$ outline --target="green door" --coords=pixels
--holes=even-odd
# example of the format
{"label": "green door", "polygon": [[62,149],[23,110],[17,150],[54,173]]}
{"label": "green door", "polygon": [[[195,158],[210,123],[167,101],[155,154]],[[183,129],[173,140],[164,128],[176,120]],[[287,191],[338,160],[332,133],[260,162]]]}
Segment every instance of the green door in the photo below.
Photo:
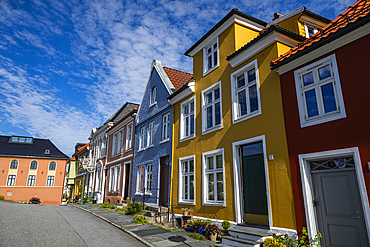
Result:
{"label": "green door", "polygon": [[244,222],[252,224],[264,225],[268,225],[268,211],[267,204],[266,181],[264,165],[264,157],[263,152],[262,141],[257,143],[249,144],[241,147],[242,151],[242,174],[243,202]]}

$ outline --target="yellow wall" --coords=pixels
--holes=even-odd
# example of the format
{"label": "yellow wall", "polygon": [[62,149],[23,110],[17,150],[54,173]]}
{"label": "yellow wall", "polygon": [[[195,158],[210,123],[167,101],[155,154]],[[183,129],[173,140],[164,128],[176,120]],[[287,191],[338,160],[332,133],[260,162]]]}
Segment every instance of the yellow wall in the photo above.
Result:
{"label": "yellow wall", "polygon": [[[196,104],[196,138],[180,143],[179,138],[180,104],[191,96],[174,105],[174,161],[173,165],[174,179],[172,195],[174,207],[178,208],[174,213],[181,213],[180,207],[192,208],[195,216],[224,220],[235,221],[234,177],[232,143],[258,136],[265,135],[267,155],[274,155],[274,161],[268,161],[268,170],[272,212],[273,226],[295,229],[294,208],[286,139],[280,90],[279,75],[275,72],[270,70],[270,61],[290,49],[284,45],[280,44],[272,45],[236,68],[232,68],[226,60],[227,56],[235,52],[235,48],[241,47],[256,35],[256,31],[245,32],[246,28],[236,24],[231,26],[219,36],[219,45],[220,63],[219,67],[203,77],[203,55],[201,51],[193,56],[193,75],[196,82],[195,88]],[[258,60],[260,82],[262,114],[236,124],[232,123],[231,96],[231,87],[230,74],[247,64],[255,59]],[[202,153],[214,150],[224,148],[225,172],[225,189],[226,207],[210,206],[202,206],[203,200],[202,177]],[[202,91],[221,80],[222,104],[222,113],[223,129],[202,135],[202,129],[201,97]],[[195,155],[195,207],[178,203],[178,191],[179,187],[177,182],[179,178],[179,158],[188,156]]]}
{"label": "yellow wall", "polygon": [[305,37],[305,28],[303,23],[302,23],[298,20],[301,15],[299,14],[290,18],[278,23],[279,26],[294,32]]}
{"label": "yellow wall", "polygon": [[[248,29],[241,25],[235,23],[234,26],[235,26],[233,30],[235,34],[235,50],[237,50],[244,46],[246,44],[253,39],[258,36],[259,32],[254,30]],[[229,55],[231,55],[230,53]]]}

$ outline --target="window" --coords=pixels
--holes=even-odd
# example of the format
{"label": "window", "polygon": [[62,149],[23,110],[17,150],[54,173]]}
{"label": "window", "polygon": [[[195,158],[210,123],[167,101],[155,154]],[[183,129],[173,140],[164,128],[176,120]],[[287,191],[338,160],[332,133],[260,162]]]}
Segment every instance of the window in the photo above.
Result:
{"label": "window", "polygon": [[148,145],[147,145],[148,147],[153,146],[154,142],[154,122],[150,122],[152,123],[149,123],[148,128]]}
{"label": "window", "polygon": [[142,126],[140,130],[139,149],[141,150],[145,148],[145,126],[144,126],[143,127]]}
{"label": "window", "polygon": [[149,164],[145,167],[147,168],[146,171],[146,184],[145,191],[147,192],[151,192],[152,180],[152,164]]}
{"label": "window", "polygon": [[255,60],[243,67],[237,71],[231,74],[232,88],[232,99],[233,105],[232,109],[233,113],[233,122],[236,123],[248,119],[257,115],[261,114],[260,99],[259,77],[258,74],[257,60]]}
{"label": "window", "polygon": [[137,192],[141,192],[143,191],[144,183],[144,166],[139,166],[138,169],[137,185]]}
{"label": "window", "polygon": [[127,125],[126,138],[126,150],[128,150],[132,148],[132,132],[133,124],[131,123]]}
{"label": "window", "polygon": [[118,141],[117,136],[118,133],[117,133],[113,135],[113,143],[112,152],[112,156],[116,155],[117,153],[117,145]]}
{"label": "window", "polygon": [[194,156],[188,156],[190,157],[180,158],[180,163],[179,161],[180,167],[179,196],[179,202],[182,203],[187,203],[194,204],[195,202],[195,173]]}
{"label": "window", "polygon": [[123,143],[123,130],[122,130],[120,131],[119,132],[119,136],[118,149],[117,153],[119,154],[122,153]]}
{"label": "window", "polygon": [[343,99],[336,62],[335,55],[330,56],[305,67],[294,72],[299,110],[301,125],[301,127],[305,127],[346,117]]}
{"label": "window", "polygon": [[163,115],[163,119],[162,134],[162,141],[169,140],[169,126],[170,122],[169,117],[170,117],[170,113],[166,113],[168,114]]}
{"label": "window", "polygon": [[304,25],[305,27],[306,38],[308,38],[316,33],[319,30],[315,27],[313,26],[311,26],[305,23]]}
{"label": "window", "polygon": [[225,199],[224,194],[224,167],[223,150],[210,151],[212,152],[203,153],[203,160],[204,178],[205,184],[204,182],[203,193],[204,197],[203,199],[205,204],[218,205],[225,205],[224,203]]}
{"label": "window", "polygon": [[30,169],[32,170],[36,170],[37,168],[37,161],[32,161],[30,165]]}
{"label": "window", "polygon": [[28,179],[27,186],[34,186],[35,184],[35,177],[37,176],[33,175],[29,175]]}
{"label": "window", "polygon": [[7,186],[14,186],[15,184],[16,175],[9,175],[8,177]]}
{"label": "window", "polygon": [[49,166],[49,170],[55,170],[56,168],[56,163],[54,162],[50,162]]}
{"label": "window", "polygon": [[17,169],[18,165],[18,161],[16,160],[12,160],[10,165],[10,169]]}
{"label": "window", "polygon": [[100,187],[101,175],[101,169],[100,167],[97,171],[96,180],[96,191],[100,191]]}
{"label": "window", "polygon": [[202,118],[203,134],[204,132],[209,133],[206,131],[214,128],[217,129],[222,128],[222,115],[221,110],[222,112],[221,101],[221,82],[219,82],[207,89],[202,92],[202,101],[203,105]]}
{"label": "window", "polygon": [[110,170],[110,181],[109,186],[110,184],[109,191],[114,191],[114,167],[111,167]]}
{"label": "window", "polygon": [[152,89],[150,101],[150,105],[154,105],[156,102],[156,96],[157,90],[155,86],[152,88]]}
{"label": "window", "polygon": [[22,137],[12,136],[9,142],[15,143],[19,143],[30,144],[33,142],[33,138],[29,137]]}
{"label": "window", "polygon": [[54,186],[54,176],[48,176],[47,179],[47,186]]}
{"label": "window", "polygon": [[120,175],[120,166],[116,166],[116,174],[115,187],[115,191],[119,192],[117,191],[119,191]]}
{"label": "window", "polygon": [[204,75],[216,68],[218,65],[218,37],[217,40],[214,42],[208,47],[203,49],[204,59],[203,63],[204,69]]}
{"label": "window", "polygon": [[195,137],[195,96],[181,104],[181,114],[180,133],[181,139],[187,139],[193,137]]}

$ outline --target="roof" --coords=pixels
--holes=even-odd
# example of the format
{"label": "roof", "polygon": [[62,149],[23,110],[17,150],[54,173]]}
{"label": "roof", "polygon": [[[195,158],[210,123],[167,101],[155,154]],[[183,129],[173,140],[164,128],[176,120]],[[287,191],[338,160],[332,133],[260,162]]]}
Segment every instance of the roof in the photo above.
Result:
{"label": "roof", "polygon": [[78,150],[71,156],[73,157],[77,155],[88,148],[86,147],[89,147],[90,143],[90,142],[86,144],[76,149]]}
{"label": "roof", "polygon": [[115,123],[114,124],[114,125],[108,128],[108,132],[109,131],[114,128],[120,123],[126,119],[130,116],[132,116],[133,113],[137,113],[138,109],[137,107],[135,108],[125,116],[120,119],[120,120]]}
{"label": "roof", "polygon": [[190,73],[185,72],[170,68],[163,66],[163,68],[169,78],[176,90],[180,89],[188,80],[192,78],[193,75]]}
{"label": "roof", "polygon": [[370,0],[359,0],[351,6],[345,11],[332,21],[320,31],[313,35],[309,38],[299,44],[275,60],[271,61],[271,69],[275,69],[285,64],[326,44],[340,37],[361,26],[370,21]]}
{"label": "roof", "polygon": [[[29,156],[32,157],[58,159],[68,159],[68,157],[63,153],[48,139],[43,139],[33,138],[33,143],[19,143],[9,142],[11,137],[12,136],[0,136],[0,156],[11,156],[18,157],[16,156],[25,157]],[[49,153],[45,152],[45,150],[49,150]]]}
{"label": "roof", "polygon": [[289,36],[297,40],[302,41],[306,39],[306,38],[291,31],[281,27],[277,25],[271,25],[269,28],[265,29],[263,29],[257,37],[252,40],[235,52],[227,57],[228,62],[230,60],[241,53],[249,48],[262,39],[267,36],[274,31],[277,31],[284,34]]}
{"label": "roof", "polygon": [[234,15],[234,14],[250,20],[265,27],[267,24],[267,23],[261,20],[244,13],[239,11],[237,8],[234,8],[220,21],[209,31],[191,47],[185,53],[186,56],[190,56],[190,52],[193,50],[205,40],[222,25],[232,16]]}
{"label": "roof", "polygon": [[190,79],[184,83],[178,90],[173,93],[168,97],[167,98],[167,99],[171,99],[182,92],[183,91],[187,88],[188,88],[188,85],[189,83],[194,81],[193,77],[190,77],[192,78],[188,78]]}

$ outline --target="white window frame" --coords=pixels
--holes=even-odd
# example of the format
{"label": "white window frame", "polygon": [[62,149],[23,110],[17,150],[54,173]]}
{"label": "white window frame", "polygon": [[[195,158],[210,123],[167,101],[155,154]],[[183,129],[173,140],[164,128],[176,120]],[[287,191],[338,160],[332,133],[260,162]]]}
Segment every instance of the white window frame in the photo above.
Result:
{"label": "white window frame", "polygon": [[[189,155],[191,156],[183,157],[179,158],[179,170],[178,197],[178,203],[180,204],[184,204],[195,205],[196,191],[196,166],[195,155]],[[194,177],[194,199],[187,199],[183,199],[183,190],[182,186],[183,182],[183,176],[190,177],[192,174]],[[185,174],[182,173],[182,163],[186,161],[191,161],[189,160],[193,160],[194,168],[194,172],[191,173],[190,171]],[[188,193],[189,197],[190,198],[190,190]],[[189,183],[187,184],[190,184],[190,179],[189,177]]]}
{"label": "white window frame", "polygon": [[163,122],[162,127],[162,139],[161,143],[168,141],[169,141],[170,135],[169,131],[170,125],[170,113],[167,113],[163,115],[162,120]]}
{"label": "white window frame", "polygon": [[[190,139],[195,138],[196,134],[196,100],[195,96],[194,96],[180,104],[182,105],[181,106],[180,112],[181,110],[180,133],[180,142],[183,141],[189,140]],[[186,136],[185,133],[185,118],[189,117],[189,123],[188,130],[190,134],[190,125],[191,127],[190,121],[190,117],[192,114],[190,113],[190,109],[191,103],[194,103],[194,110],[193,115],[194,113],[194,119],[193,123],[194,127],[194,133]],[[189,105],[189,114],[185,116],[184,113],[184,107],[187,105]]]}
{"label": "white window frame", "polygon": [[150,94],[150,104],[149,108],[150,107],[154,106],[157,102],[157,88],[158,87],[154,86],[153,87]]}
{"label": "white window frame", "polygon": [[[139,189],[140,187],[140,183],[142,182],[144,188],[145,184],[145,169],[144,165],[141,165],[136,168],[138,168],[137,171],[137,182],[136,191],[136,195],[144,193],[143,192],[143,188]],[[142,170],[142,174],[141,172]]]}
{"label": "white window frame", "polygon": [[[27,186],[35,186],[35,183],[36,175],[29,175],[28,178],[27,182]],[[32,180],[31,178],[32,176]]]}
{"label": "white window frame", "polygon": [[123,145],[123,138],[124,132],[122,128],[118,133],[119,137],[118,144],[118,150],[117,154],[121,154],[122,153]]}
{"label": "white window frame", "polygon": [[95,189],[96,191],[100,191],[100,187],[101,177],[102,168],[98,168],[96,174],[96,180],[95,184],[96,182]]}
{"label": "white window frame", "polygon": [[[53,161],[49,163],[49,168],[50,172],[51,170],[55,171],[56,169],[57,163],[54,161]],[[51,166],[52,163],[56,164],[52,167]],[[54,168],[55,169],[50,169],[50,168]]]}
{"label": "white window frame", "polygon": [[130,150],[132,147],[132,140],[133,126],[133,122],[132,122],[128,124],[126,128],[126,139],[125,150]]}
{"label": "white window frame", "polygon": [[7,186],[15,186],[16,175],[8,175],[7,184]]}
{"label": "white window frame", "polygon": [[54,185],[55,180],[55,176],[47,176],[47,185],[45,186],[53,187]]}
{"label": "white window frame", "polygon": [[313,28],[314,32],[315,35],[318,31],[319,30],[315,27],[306,23],[304,23],[306,38],[309,38],[310,36],[308,30],[308,28]]}
{"label": "white window frame", "polygon": [[115,183],[114,184],[115,178],[115,171],[114,167],[110,167],[110,172],[109,187],[109,191],[112,192],[114,191],[114,187]]}
{"label": "white window frame", "polygon": [[[222,104],[221,80],[213,85],[206,89],[202,91],[202,133],[203,135],[223,128]],[[214,125],[209,128],[207,128],[207,109],[210,105],[212,108],[212,120],[214,124]],[[220,124],[216,125],[215,124],[215,104],[219,102],[220,104]],[[207,100],[206,98],[209,93],[212,93],[212,101],[211,103],[206,105]],[[219,90],[219,99],[215,100],[214,99],[214,91],[218,88]]]}
{"label": "white window frame", "polygon": [[[32,162],[31,160],[30,166],[30,170],[37,170],[38,164],[39,163],[35,160],[33,160]],[[36,163],[36,168],[33,166],[31,165],[33,164]]]}
{"label": "white window frame", "polygon": [[[225,178],[225,166],[224,153],[224,149],[219,149],[217,150],[210,151],[208,152],[202,153],[202,167],[203,177],[202,181],[203,193],[203,205],[208,206],[219,206],[226,207],[226,203]],[[216,174],[222,172],[223,174],[223,188],[224,198],[221,202],[221,200],[209,200],[208,197],[208,182],[207,184],[208,178],[207,174],[214,174],[214,184],[218,183],[217,182],[217,178]],[[209,157],[212,156],[214,161],[214,169],[210,171],[211,170],[207,170],[207,157]],[[222,168],[217,168],[216,165],[216,156],[219,156],[217,155],[221,155],[222,159]],[[217,186],[214,186],[214,191],[215,199],[217,196]]]}
{"label": "white window frame", "polygon": [[147,146],[148,148],[154,146],[154,130],[155,124],[154,126],[154,121],[153,121],[148,124],[147,142]]}
{"label": "white window frame", "polygon": [[116,165],[114,169],[115,171],[114,191],[116,192],[119,192],[120,184],[120,179],[121,169],[121,165],[117,165],[117,167]]}
{"label": "white window frame", "polygon": [[117,147],[118,143],[118,133],[114,133],[113,136],[112,151],[112,156],[115,156],[117,154],[117,150],[118,146]]}
{"label": "white window frame", "polygon": [[[145,168],[145,193],[147,194],[151,194],[152,187],[153,175],[153,167],[152,163],[145,165],[146,170]],[[147,188],[150,186],[150,189]]]}
{"label": "white window frame", "polygon": [[[217,36],[217,38],[208,43],[203,49],[203,76],[207,75],[209,73],[219,67],[219,56],[220,58],[219,49],[219,39]],[[214,64],[214,56],[215,52],[214,47],[215,43],[217,46],[217,62],[218,63]],[[210,68],[208,68],[208,57],[211,56],[211,58],[213,66]],[[208,49],[211,48],[211,55],[208,54]]]}
{"label": "white window frame", "polygon": [[[244,66],[238,70],[231,74],[231,84],[232,100],[232,104],[233,124],[235,124],[241,122],[259,115],[262,113],[261,106],[260,88],[259,71],[257,60],[256,58],[255,60]],[[240,91],[237,87],[237,77],[241,76],[241,75],[246,73],[252,69],[254,68],[255,70],[255,74],[256,78],[255,83],[257,91],[258,110],[251,112],[250,113],[249,96],[249,92],[246,92],[247,109],[248,113],[244,115],[240,116],[239,114],[238,99],[237,93]],[[245,90],[248,91],[248,85],[246,85]],[[246,84],[247,84],[247,78],[246,80]],[[250,85],[254,85],[254,82],[253,84]]]}
{"label": "white window frame", "polygon": [[19,164],[19,161],[17,160],[12,160],[10,164],[10,169],[17,169]]}
{"label": "white window frame", "polygon": [[[316,62],[308,65],[298,70],[294,71],[295,82],[297,98],[300,120],[301,128],[314,125],[336,120],[341,119],[346,117],[346,115],[343,97],[341,87],[338,69],[335,54],[333,54]],[[323,99],[320,88],[320,85],[331,83],[329,82],[333,83],[334,94],[336,98],[337,111],[326,113],[325,112],[323,104]],[[312,90],[314,88],[315,90],[317,103],[319,112],[318,116],[308,118],[306,103],[304,95],[304,92]],[[319,68],[324,67],[329,64],[331,64],[332,72],[334,74],[332,79],[329,79],[328,83],[322,83],[318,82],[318,77],[317,72]],[[309,86],[303,87],[302,75],[309,73],[310,71],[314,71],[315,82]]]}
{"label": "white window frame", "polygon": [[142,150],[146,149],[145,148],[145,144],[146,126],[144,126],[140,128],[139,141],[139,151]]}

